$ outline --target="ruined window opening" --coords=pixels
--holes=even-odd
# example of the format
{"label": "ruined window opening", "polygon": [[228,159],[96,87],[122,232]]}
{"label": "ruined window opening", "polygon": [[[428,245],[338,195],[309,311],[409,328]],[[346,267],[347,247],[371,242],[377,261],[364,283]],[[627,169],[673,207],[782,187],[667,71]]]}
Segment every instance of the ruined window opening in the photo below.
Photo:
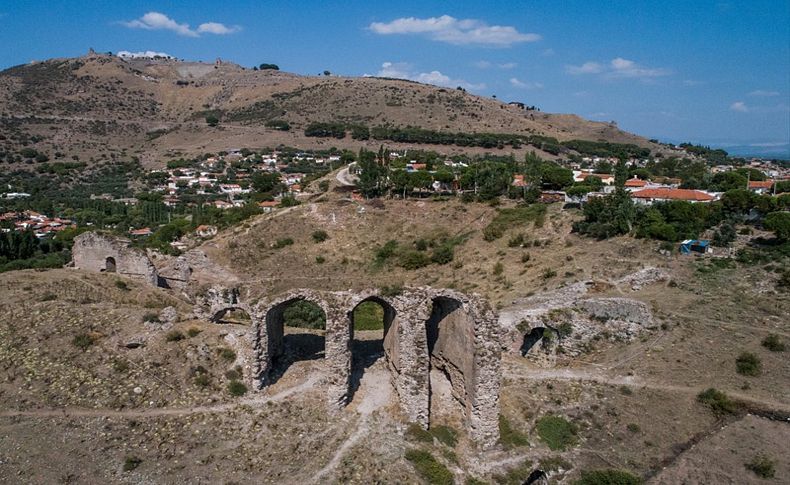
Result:
{"label": "ruined window opening", "polygon": [[105,261],[105,267],[104,271],[110,273],[115,273],[116,271],[116,262],[115,258],[111,257],[107,257]]}
{"label": "ruined window opening", "polygon": [[326,315],[323,309],[315,303],[300,297],[281,303],[270,309],[266,316],[270,352],[272,357],[272,367],[267,380],[269,384],[273,384],[283,376],[290,366],[297,362],[317,360],[325,358],[325,339]]}
{"label": "ruined window opening", "polygon": [[217,313],[211,320],[216,323],[221,324],[230,324],[250,326],[252,324],[252,320],[249,314],[243,309],[234,307],[225,309]]}
{"label": "ruined window opening", "polygon": [[535,327],[523,336],[523,341],[520,350],[522,356],[526,356],[533,348],[535,345],[543,339],[545,330],[547,330],[543,327]]}
{"label": "ruined window opening", "polygon": [[357,304],[349,314],[352,337],[352,370],[350,388],[349,401],[353,399],[355,393],[361,385],[362,378],[367,369],[386,356],[390,363],[396,365],[393,359],[397,359],[395,332],[391,332],[396,313],[390,304],[378,297],[370,297]]}

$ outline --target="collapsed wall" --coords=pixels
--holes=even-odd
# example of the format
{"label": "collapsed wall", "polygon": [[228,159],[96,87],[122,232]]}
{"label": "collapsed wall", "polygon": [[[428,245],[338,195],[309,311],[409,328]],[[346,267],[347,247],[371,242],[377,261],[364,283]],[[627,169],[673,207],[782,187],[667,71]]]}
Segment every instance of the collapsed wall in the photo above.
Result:
{"label": "collapsed wall", "polygon": [[74,267],[80,269],[95,272],[101,272],[116,273],[124,276],[141,280],[158,287],[159,277],[156,269],[146,253],[142,250],[132,247],[129,240],[96,232],[87,232],[75,237],[72,252]]}

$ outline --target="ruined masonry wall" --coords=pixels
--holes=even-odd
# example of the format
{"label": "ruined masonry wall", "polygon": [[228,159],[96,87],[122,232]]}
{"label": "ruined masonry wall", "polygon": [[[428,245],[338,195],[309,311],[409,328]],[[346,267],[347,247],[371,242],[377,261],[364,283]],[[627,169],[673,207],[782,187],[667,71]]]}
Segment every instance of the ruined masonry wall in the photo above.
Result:
{"label": "ruined masonry wall", "polygon": [[72,251],[74,266],[79,269],[96,272],[105,272],[107,258],[114,258],[116,266],[116,273],[125,276],[142,280],[157,287],[159,279],[156,269],[144,251],[129,247],[129,241],[111,236],[104,235],[94,232],[87,232],[75,237]]}

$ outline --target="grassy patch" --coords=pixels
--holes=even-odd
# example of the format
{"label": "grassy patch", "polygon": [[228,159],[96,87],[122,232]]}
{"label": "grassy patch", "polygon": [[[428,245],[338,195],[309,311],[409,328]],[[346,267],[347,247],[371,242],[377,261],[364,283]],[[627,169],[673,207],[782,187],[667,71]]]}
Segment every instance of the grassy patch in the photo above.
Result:
{"label": "grassy patch", "polygon": [[735,414],[738,410],[738,405],[733,401],[724,393],[713,388],[710,388],[697,395],[697,400],[701,403],[709,407],[714,413],[718,415]]}
{"label": "grassy patch", "polygon": [[183,333],[177,330],[170,330],[165,336],[165,340],[168,342],[175,342],[180,341],[185,339],[185,337]]}
{"label": "grassy patch", "polygon": [[546,205],[542,204],[534,204],[527,206],[521,206],[513,208],[500,209],[495,217],[483,231],[483,236],[486,241],[492,241],[500,238],[504,235],[505,231],[511,228],[522,228],[531,222],[534,222],[536,227],[540,227],[543,223],[545,219],[546,210]]}
{"label": "grassy patch", "polygon": [[456,447],[458,435],[457,431],[453,428],[448,426],[440,425],[432,427],[429,432],[433,436],[440,442],[452,448]]}
{"label": "grassy patch", "polygon": [[86,333],[82,333],[75,336],[72,340],[72,344],[76,347],[84,351],[90,347],[95,344],[95,338],[93,335]]}
{"label": "grassy patch", "polygon": [[769,479],[774,478],[775,474],[775,461],[765,455],[757,455],[749,462],[744,465],[749,470],[753,472],[758,476],[762,478]]}
{"label": "grassy patch", "polygon": [[433,443],[433,435],[419,425],[415,423],[410,423],[406,431],[405,436],[409,439],[419,442],[426,443]]}
{"label": "grassy patch", "polygon": [[277,240],[272,247],[275,249],[281,249],[283,248],[294,244],[294,240],[289,237],[285,237],[287,238],[282,238]]}
{"label": "grassy patch", "polygon": [[774,334],[770,334],[765,337],[761,343],[763,347],[764,347],[773,352],[783,352],[787,349],[785,343],[781,341],[778,335]]}
{"label": "grassy patch", "polygon": [[743,352],[736,358],[736,369],[739,374],[755,377],[761,374],[761,361],[755,354],[748,352]]}
{"label": "grassy patch", "polygon": [[624,470],[605,469],[601,470],[583,471],[580,478],[574,482],[574,485],[638,485],[643,483],[640,478]]}
{"label": "grassy patch", "polygon": [[539,464],[541,469],[546,472],[556,472],[560,470],[570,470],[573,468],[572,464],[567,461],[559,456],[554,456],[552,457],[544,458],[540,460]]}
{"label": "grassy patch", "polygon": [[129,291],[130,289],[128,285],[125,281],[120,280],[116,280],[115,283],[116,288],[117,288],[123,291]]}
{"label": "grassy patch", "polygon": [[499,420],[500,442],[505,449],[510,449],[515,447],[528,446],[529,444],[527,435],[514,428],[504,415],[500,415]]}
{"label": "grassy patch", "polygon": [[366,301],[361,303],[354,309],[353,314],[354,330],[380,330],[384,328],[384,311],[380,304],[370,301]]}
{"label": "grassy patch", "polygon": [[329,237],[327,232],[323,230],[317,230],[312,233],[312,238],[315,243],[318,243],[326,241]]}
{"label": "grassy patch", "polygon": [[134,456],[130,456],[125,458],[123,468],[124,471],[131,471],[137,468],[141,464],[143,460],[138,457]]}
{"label": "grassy patch", "polygon": [[454,481],[452,473],[442,464],[435,459],[432,454],[426,451],[417,449],[411,449],[405,452],[405,457],[414,467],[420,476],[432,485],[453,485]]}
{"label": "grassy patch", "polygon": [[224,347],[217,350],[218,353],[222,359],[226,361],[231,362],[235,361],[236,357],[236,352],[229,348]]}
{"label": "grassy patch", "polygon": [[541,418],[537,421],[536,429],[539,436],[552,450],[563,450],[577,443],[577,426],[564,418],[559,416],[548,415]]}
{"label": "grassy patch", "polygon": [[195,327],[191,327],[187,329],[187,334],[190,338],[198,335],[203,331],[199,328]]}

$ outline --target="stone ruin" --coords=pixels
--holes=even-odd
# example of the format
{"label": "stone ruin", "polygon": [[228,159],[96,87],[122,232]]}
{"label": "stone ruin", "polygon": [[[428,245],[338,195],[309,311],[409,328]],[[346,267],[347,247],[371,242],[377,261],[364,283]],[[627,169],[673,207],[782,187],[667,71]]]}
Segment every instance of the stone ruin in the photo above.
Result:
{"label": "stone ruin", "polygon": [[124,276],[141,280],[156,286],[159,286],[159,277],[155,267],[145,251],[132,247],[129,240],[95,232],[87,232],[75,237],[72,251],[74,268],[97,272],[117,273]]}
{"label": "stone ruin", "polygon": [[252,318],[253,386],[258,389],[266,388],[272,381],[273,362],[284,352],[284,310],[294,301],[305,300],[318,305],[326,314],[325,347],[327,401],[331,408],[338,409],[348,404],[352,395],[352,343],[354,338],[353,311],[362,302],[374,301],[384,309],[384,354],[401,409],[408,418],[426,428],[431,424],[431,368],[442,371],[449,379],[452,395],[463,407],[467,429],[472,439],[486,446],[494,445],[499,437],[498,425],[501,351],[498,317],[485,300],[476,295],[468,295],[452,290],[426,287],[408,288],[393,296],[381,294],[378,290],[354,291],[319,291],[308,289],[297,289],[273,298],[265,298],[253,304],[240,302],[239,291],[220,287],[211,287],[204,292],[195,310],[196,314],[215,320],[229,310],[243,310]]}

